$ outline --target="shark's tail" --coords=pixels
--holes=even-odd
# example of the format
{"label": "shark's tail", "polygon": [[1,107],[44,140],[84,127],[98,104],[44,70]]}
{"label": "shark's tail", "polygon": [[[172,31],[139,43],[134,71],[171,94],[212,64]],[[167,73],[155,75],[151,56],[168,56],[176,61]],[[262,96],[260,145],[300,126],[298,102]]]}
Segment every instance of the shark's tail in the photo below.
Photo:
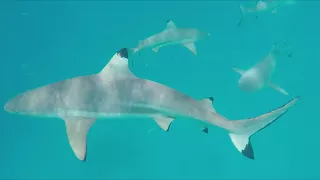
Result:
{"label": "shark's tail", "polygon": [[237,25],[239,27],[241,25],[242,25],[244,18],[247,12],[246,8],[241,4],[240,3],[239,1],[238,1],[241,14],[241,18]]}
{"label": "shark's tail", "polygon": [[234,145],[237,149],[240,152],[245,156],[251,159],[254,159],[254,153],[250,140],[251,136],[255,134],[274,122],[287,112],[289,108],[293,106],[299,98],[300,97],[296,97],[281,107],[278,108],[270,112],[264,114],[257,117],[240,120],[232,121],[229,122],[232,124],[233,131],[232,129],[229,133],[229,135]]}

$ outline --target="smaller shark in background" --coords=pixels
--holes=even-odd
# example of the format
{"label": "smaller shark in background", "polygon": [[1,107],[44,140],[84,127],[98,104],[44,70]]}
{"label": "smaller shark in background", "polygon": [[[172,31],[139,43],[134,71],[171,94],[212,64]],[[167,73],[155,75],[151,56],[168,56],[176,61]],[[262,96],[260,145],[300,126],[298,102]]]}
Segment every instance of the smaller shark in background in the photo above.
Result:
{"label": "smaller shark in background", "polygon": [[271,78],[274,72],[276,64],[276,58],[279,58],[279,56],[284,55],[288,56],[286,57],[292,57],[292,53],[288,50],[292,48],[292,45],[291,47],[287,47],[283,49],[276,48],[276,44],[275,42],[271,50],[265,58],[261,61],[252,67],[250,69],[246,70],[239,69],[235,67],[231,68],[236,72],[239,73],[241,76],[238,82],[239,88],[245,91],[250,92],[256,91],[261,89],[266,86],[268,86],[276,90],[285,95],[289,95],[289,93],[282,88],[276,85],[271,82]]}
{"label": "smaller shark in background", "polygon": [[[242,4],[238,5],[240,6],[241,14],[241,19],[238,24],[239,27],[242,23],[245,15],[254,13],[271,12],[272,14],[276,14],[279,7],[283,6],[284,5],[291,5],[296,4],[296,0],[267,0],[261,1],[263,0],[258,0],[255,5],[254,7],[246,8]],[[258,17],[256,14],[256,18]]]}
{"label": "smaller shark in background", "polygon": [[161,47],[177,44],[182,44],[194,54],[197,55],[197,51],[194,42],[199,40],[208,36],[210,36],[210,33],[204,32],[202,32],[194,28],[178,28],[174,23],[172,20],[168,20],[167,23],[165,30],[152,36],[151,36],[144,40],[140,40],[136,48],[131,49],[134,53],[139,51],[144,48],[152,48],[153,51],[157,53]]}

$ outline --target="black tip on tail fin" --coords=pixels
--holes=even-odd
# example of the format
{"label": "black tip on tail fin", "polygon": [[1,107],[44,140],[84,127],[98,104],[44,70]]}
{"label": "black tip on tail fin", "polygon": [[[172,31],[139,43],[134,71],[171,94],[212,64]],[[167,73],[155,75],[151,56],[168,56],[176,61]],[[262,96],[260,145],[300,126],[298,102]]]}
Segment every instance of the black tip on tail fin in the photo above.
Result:
{"label": "black tip on tail fin", "polygon": [[118,53],[121,57],[129,59],[128,58],[128,54],[129,56],[128,49],[126,48],[122,48],[122,49],[118,51]]}
{"label": "black tip on tail fin", "polygon": [[214,100],[214,98],[212,97],[208,97],[208,98],[212,103]]}
{"label": "black tip on tail fin", "polygon": [[250,139],[249,142],[245,147],[244,150],[243,149],[241,153],[246,157],[253,160],[255,159],[254,154],[254,152],[252,146],[250,142]]}
{"label": "black tip on tail fin", "polygon": [[237,149],[240,152],[246,157],[251,159],[255,159],[254,154],[250,139],[253,135],[259,132],[269,126],[275,122],[285,114],[288,112],[289,108],[293,107],[296,103],[300,97],[298,96],[297,96],[285,104],[280,107],[256,117],[233,121],[231,121],[233,127],[235,127],[234,132],[230,132],[229,135],[233,144]]}

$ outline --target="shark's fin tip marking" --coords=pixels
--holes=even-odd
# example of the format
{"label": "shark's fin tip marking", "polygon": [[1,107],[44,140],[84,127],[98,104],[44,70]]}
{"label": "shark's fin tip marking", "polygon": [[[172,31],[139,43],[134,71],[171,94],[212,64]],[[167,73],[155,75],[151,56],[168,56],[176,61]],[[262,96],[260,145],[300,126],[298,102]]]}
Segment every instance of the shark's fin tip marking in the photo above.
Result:
{"label": "shark's fin tip marking", "polygon": [[126,48],[122,48],[122,49],[118,51],[118,54],[121,56],[119,57],[126,58],[128,59],[128,49]]}
{"label": "shark's fin tip marking", "polygon": [[208,98],[212,103],[214,100],[214,98],[212,97],[208,97]]}
{"label": "shark's fin tip marking", "polygon": [[254,152],[251,144],[249,140],[249,143],[245,146],[244,151],[243,149],[241,153],[248,158],[254,160],[255,159],[254,154]]}
{"label": "shark's fin tip marking", "polygon": [[207,134],[208,134],[208,127],[205,127],[202,131]]}

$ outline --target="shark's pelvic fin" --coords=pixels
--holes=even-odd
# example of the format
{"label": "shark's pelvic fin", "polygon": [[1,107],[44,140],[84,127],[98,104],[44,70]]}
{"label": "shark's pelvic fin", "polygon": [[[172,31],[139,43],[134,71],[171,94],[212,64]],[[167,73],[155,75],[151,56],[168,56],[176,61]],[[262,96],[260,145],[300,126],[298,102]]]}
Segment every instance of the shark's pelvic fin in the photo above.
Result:
{"label": "shark's pelvic fin", "polygon": [[158,47],[153,48],[152,49],[155,53],[159,53],[158,52],[160,48]]}
{"label": "shark's pelvic fin", "polygon": [[63,117],[63,118],[65,122],[67,134],[69,142],[70,145],[76,157],[80,160],[85,161],[86,159],[86,141],[88,132],[90,128],[95,121],[95,119],[92,119],[80,117]]}
{"label": "shark's pelvic fin", "polygon": [[168,20],[166,25],[166,29],[175,28],[176,28],[176,26],[172,20]]}
{"label": "shark's pelvic fin", "polygon": [[163,115],[159,115],[152,118],[155,120],[155,121],[163,130],[168,131],[169,131],[170,126],[172,122],[174,119],[174,118],[162,116]]}
{"label": "shark's pelvic fin", "polygon": [[289,93],[285,90],[277,85],[270,82],[268,84],[269,88],[270,87],[281,93],[285,95],[289,95]]}
{"label": "shark's pelvic fin", "polygon": [[233,70],[241,75],[243,75],[245,72],[245,70],[241,70],[241,69],[234,67],[232,67]]}
{"label": "shark's pelvic fin", "polygon": [[196,47],[194,43],[195,42],[190,42],[182,44],[188,49],[195,55],[197,55],[197,52]]}
{"label": "shark's pelvic fin", "polygon": [[291,108],[296,103],[299,98],[300,97],[296,97],[281,107],[278,108],[272,111],[259,116],[258,117],[239,120],[229,121],[232,123],[232,127],[235,128],[229,134],[230,138],[234,145],[237,149],[240,152],[245,156],[251,159],[255,158],[253,149],[250,140],[251,136],[255,134],[260,131],[274,122],[287,112],[289,108]]}
{"label": "shark's pelvic fin", "polygon": [[138,78],[130,71],[128,63],[128,59],[130,51],[126,48],[123,48],[115,54],[107,64],[98,75],[104,80],[113,79],[133,79]]}

